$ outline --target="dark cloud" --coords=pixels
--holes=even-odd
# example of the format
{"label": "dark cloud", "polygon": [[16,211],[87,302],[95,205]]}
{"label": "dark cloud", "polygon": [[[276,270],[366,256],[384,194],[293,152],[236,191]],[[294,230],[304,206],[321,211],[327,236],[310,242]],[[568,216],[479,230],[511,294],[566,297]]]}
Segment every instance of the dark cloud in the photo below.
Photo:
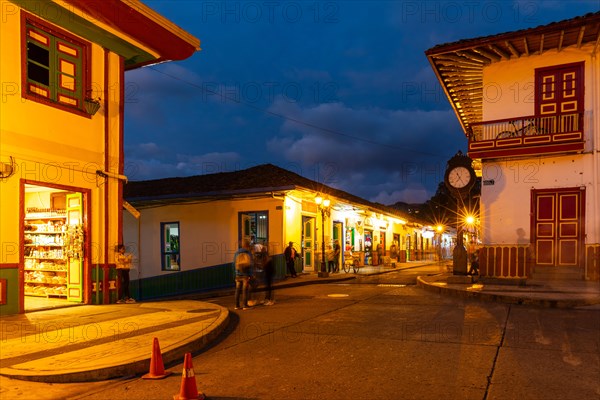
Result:
{"label": "dark cloud", "polygon": [[[267,146],[271,153],[279,152],[288,162],[295,162],[306,167],[313,165],[327,166],[329,174],[325,183],[372,200],[390,204],[397,201],[413,201],[417,198],[423,201],[429,198],[442,178],[445,163],[466,141],[460,132],[452,111],[413,111],[378,109],[355,109],[339,103],[302,108],[298,105],[279,100],[270,108],[274,113],[291,117],[283,122],[280,133],[269,140]],[[433,136],[445,134],[446,138],[441,137],[434,141]]]}
{"label": "dark cloud", "polygon": [[271,163],[368,199],[385,204],[424,201],[434,194],[443,176],[446,161],[459,150],[465,151],[466,139],[424,54],[425,50],[437,44],[531,27],[597,11],[599,0],[579,1],[379,1],[303,2],[203,1],[190,0],[181,3],[148,1],[148,5],[200,39],[202,50],[186,61],[158,65],[127,72],[125,134],[126,171],[133,180],[229,171],[246,168],[261,163]]}

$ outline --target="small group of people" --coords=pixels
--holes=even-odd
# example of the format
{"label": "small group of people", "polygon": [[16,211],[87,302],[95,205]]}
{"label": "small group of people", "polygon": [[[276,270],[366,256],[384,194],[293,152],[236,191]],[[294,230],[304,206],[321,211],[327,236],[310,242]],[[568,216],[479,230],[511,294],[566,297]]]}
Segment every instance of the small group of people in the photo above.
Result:
{"label": "small group of people", "polygon": [[268,306],[274,304],[273,289],[272,285],[275,269],[272,257],[269,255],[267,246],[245,239],[242,243],[241,247],[235,252],[233,259],[233,263],[235,270],[235,310],[249,310],[258,302],[251,299],[252,293],[252,287],[257,285],[256,276],[256,272],[259,268],[264,272],[265,296],[263,304]]}

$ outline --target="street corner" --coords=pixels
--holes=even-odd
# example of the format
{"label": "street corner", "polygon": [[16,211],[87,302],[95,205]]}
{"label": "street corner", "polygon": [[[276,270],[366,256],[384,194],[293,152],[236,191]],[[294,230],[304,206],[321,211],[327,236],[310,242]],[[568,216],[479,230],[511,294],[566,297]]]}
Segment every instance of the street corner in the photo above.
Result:
{"label": "street corner", "polygon": [[[53,383],[88,382],[142,374],[148,372],[154,351],[153,341],[160,344],[162,358],[166,364],[180,362],[186,353],[199,351],[217,338],[229,323],[229,311],[224,307],[208,302],[187,300],[141,302],[132,304],[82,307],[78,310],[70,309],[71,320],[55,321],[48,325],[40,323],[23,327],[20,335],[15,334],[2,343],[2,361],[0,367],[0,374],[14,379]],[[106,315],[107,310],[111,317],[86,322],[86,310]],[[45,321],[44,315],[51,312],[38,312],[36,317]],[[19,328],[16,324],[12,330]],[[79,315],[73,315],[77,310]]]}

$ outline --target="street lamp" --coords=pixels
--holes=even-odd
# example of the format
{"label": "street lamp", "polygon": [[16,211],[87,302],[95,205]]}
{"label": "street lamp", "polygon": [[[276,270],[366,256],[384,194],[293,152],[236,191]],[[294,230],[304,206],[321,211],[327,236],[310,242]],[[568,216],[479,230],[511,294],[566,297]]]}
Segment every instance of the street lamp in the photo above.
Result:
{"label": "street lamp", "polygon": [[468,235],[469,233],[471,237],[469,243],[473,245],[477,245],[478,229],[478,221],[477,216],[472,214],[468,214],[465,218],[465,222],[467,229]]}
{"label": "street lamp", "polygon": [[325,216],[329,216],[330,212],[330,199],[324,199],[320,196],[315,197],[315,201],[321,213],[321,220],[322,224],[321,228],[322,234],[322,256],[321,269],[318,273],[318,277],[328,277],[329,275],[326,269],[325,241],[325,231],[324,226]]}
{"label": "street lamp", "polygon": [[436,227],[437,235],[437,243],[439,262],[441,263],[444,257],[443,258],[442,249],[442,239],[444,230],[444,226],[440,224],[439,223]]}

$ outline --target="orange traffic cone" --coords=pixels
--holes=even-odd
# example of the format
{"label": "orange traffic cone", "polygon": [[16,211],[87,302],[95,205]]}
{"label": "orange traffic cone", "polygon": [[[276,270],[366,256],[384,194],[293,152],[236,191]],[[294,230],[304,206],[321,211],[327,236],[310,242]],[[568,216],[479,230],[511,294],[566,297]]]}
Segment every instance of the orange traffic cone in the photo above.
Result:
{"label": "orange traffic cone", "polygon": [[184,358],[184,362],[182,376],[182,380],[181,384],[180,393],[173,396],[174,400],[205,400],[206,398],[202,392],[198,392],[196,382],[195,376],[192,363],[192,358],[191,353],[186,353]]}
{"label": "orange traffic cone", "polygon": [[156,337],[153,340],[153,345],[151,357],[150,368],[149,373],[142,376],[143,379],[161,379],[173,373],[170,371],[165,371],[161,353],[159,343]]}

